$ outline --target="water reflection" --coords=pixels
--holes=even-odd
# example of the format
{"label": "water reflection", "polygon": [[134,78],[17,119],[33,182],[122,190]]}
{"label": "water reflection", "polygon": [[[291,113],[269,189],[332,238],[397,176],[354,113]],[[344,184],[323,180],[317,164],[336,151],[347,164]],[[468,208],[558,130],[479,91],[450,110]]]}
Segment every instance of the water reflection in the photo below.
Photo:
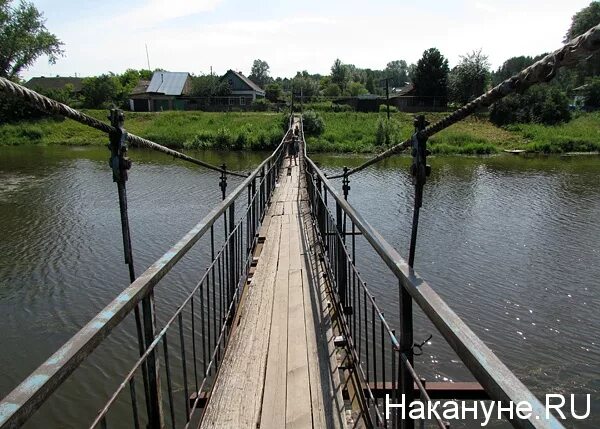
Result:
{"label": "water reflection", "polygon": [[[600,273],[600,161],[599,157],[535,158],[500,156],[485,158],[431,158],[433,172],[426,185],[415,267],[425,279],[522,380],[540,396],[549,393],[592,393],[593,417],[575,427],[597,427],[600,422],[599,315],[600,292],[596,286]],[[1,366],[0,397],[7,393],[101,309],[128,283],[122,252],[116,190],[107,165],[108,152],[105,148],[24,147],[3,149],[0,158],[0,304]],[[141,273],[192,227],[219,201],[218,174],[146,150],[132,150],[134,165],[127,187],[137,273]],[[408,173],[409,157],[396,157],[351,177],[350,202],[405,256],[407,252],[412,214],[413,189]],[[69,422],[95,413],[103,395],[126,369],[127,358],[134,356],[132,329],[119,329],[78,374],[80,383],[69,383],[56,394],[56,407],[44,407],[31,425],[68,426]],[[157,289],[158,321],[177,305],[198,277],[198,269],[205,266],[207,243],[200,243]],[[391,323],[396,324],[397,283],[359,236],[359,266]],[[470,376],[451,350],[436,333],[418,363],[420,370],[431,380],[466,380]],[[192,154],[214,164],[227,163],[228,168],[249,172],[265,154],[206,152]],[[328,173],[360,164],[365,158],[318,155],[314,157]],[[422,314],[417,311],[415,339],[422,340],[435,330]],[[85,410],[63,406],[83,396],[89,399]],[[241,181],[230,177],[228,191]]]}

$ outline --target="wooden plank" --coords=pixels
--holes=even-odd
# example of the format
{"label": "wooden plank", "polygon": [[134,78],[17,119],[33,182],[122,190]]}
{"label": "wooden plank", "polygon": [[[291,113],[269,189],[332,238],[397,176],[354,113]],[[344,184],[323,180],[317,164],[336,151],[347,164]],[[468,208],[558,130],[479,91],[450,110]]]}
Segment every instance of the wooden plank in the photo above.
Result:
{"label": "wooden plank", "polygon": [[289,224],[284,224],[282,228],[281,238],[279,244],[279,253],[278,268],[276,278],[274,302],[267,362],[260,429],[276,429],[285,428],[286,416],[286,400],[287,390],[286,386],[287,372],[288,299],[289,289],[288,283],[289,271]]}
{"label": "wooden plank", "polygon": [[322,387],[326,381],[322,380],[317,343],[317,335],[321,336],[323,333],[316,327],[320,325],[320,310],[313,318],[313,304],[310,291],[310,286],[306,277],[307,273],[303,263],[302,275],[304,300],[307,352],[307,357],[309,373],[309,382],[313,424],[313,429],[324,429],[328,428],[322,391]]}
{"label": "wooden plank", "polygon": [[291,270],[297,270],[301,269],[300,241],[299,223],[299,219],[298,215],[290,214],[288,217],[290,224],[290,234],[289,238],[290,254],[290,261],[289,265]]}
{"label": "wooden plank", "polygon": [[[302,275],[300,269],[290,269],[289,276],[289,302],[288,325],[288,358],[287,381],[286,424],[286,428],[312,428],[311,404],[306,347],[306,337],[304,315]],[[294,255],[290,254],[290,261]]]}
{"label": "wooden plank", "polygon": [[278,260],[281,225],[279,217],[274,217],[266,239],[265,246],[258,263],[256,272],[247,290],[243,308],[239,310],[241,316],[240,323],[231,338],[201,424],[201,428],[222,429],[254,428],[259,424],[269,336],[264,334],[269,331],[271,317],[276,269]]}
{"label": "wooden plank", "polygon": [[[325,270],[318,258],[316,251],[309,252],[310,245],[316,250],[312,218],[306,206],[308,204],[305,198],[301,205],[300,225],[305,233],[302,245],[304,256],[302,260],[303,273],[306,272],[305,281],[305,301],[309,371],[313,416],[313,428],[342,429],[347,428],[345,405],[342,393],[342,387],[338,370],[337,354],[333,342],[334,335],[327,305],[329,298],[326,286],[325,278],[320,275]],[[301,194],[305,194],[307,190],[303,188]],[[354,427],[363,427],[359,425]]]}

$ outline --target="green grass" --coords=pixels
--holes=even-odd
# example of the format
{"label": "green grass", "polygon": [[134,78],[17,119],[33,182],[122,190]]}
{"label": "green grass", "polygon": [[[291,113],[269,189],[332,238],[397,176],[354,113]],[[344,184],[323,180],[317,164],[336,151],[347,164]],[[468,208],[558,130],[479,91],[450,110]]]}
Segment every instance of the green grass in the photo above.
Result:
{"label": "green grass", "polygon": [[[125,127],[127,131],[170,147],[262,150],[276,146],[283,136],[280,114],[249,112],[250,113],[174,112],[144,113],[126,112]],[[0,126],[0,145],[38,144],[45,145],[61,144],[66,145],[94,145],[107,144],[107,136],[103,133],[68,119],[48,118],[34,121],[26,121],[16,124],[5,124]],[[107,112],[102,110],[88,110],[87,114],[107,122]]]}
{"label": "green grass", "polygon": [[507,129],[520,136],[524,143],[523,148],[534,152],[553,153],[576,152],[595,152],[600,151],[600,112],[593,112],[589,113],[581,113],[567,123],[554,126],[545,126],[538,124],[524,124],[510,125]]}
{"label": "green grass", "polygon": [[[282,138],[281,114],[254,112],[241,113],[189,112],[136,113],[126,112],[125,128],[130,132],[168,146],[176,148],[207,148],[237,150],[264,150],[274,147]],[[600,151],[600,112],[578,114],[568,123],[555,126],[546,126],[538,124],[519,124],[501,128],[494,126],[483,114],[470,117],[433,136],[429,141],[428,147],[433,154],[451,155],[492,154],[507,149],[524,149],[534,152],[552,153]],[[321,136],[308,138],[309,152],[371,153],[383,151],[387,146],[376,144],[378,121],[386,121],[385,113],[333,112],[319,112],[325,123],[325,131]],[[107,136],[100,132],[70,120],[49,118],[40,120],[0,125],[0,145],[36,144],[45,145],[61,144],[72,145],[107,145]],[[391,115],[392,121],[389,146],[409,138],[413,131],[413,114],[395,112]],[[105,110],[92,110],[85,113],[107,122]],[[446,113],[425,113],[427,119],[432,123],[442,118]]]}
{"label": "green grass", "polygon": [[[476,155],[493,154],[508,149],[524,149],[534,152],[554,153],[577,152],[591,152],[600,151],[600,112],[583,113],[568,123],[555,126],[546,126],[538,124],[520,124],[502,128],[493,125],[484,114],[474,115],[444,130],[430,138],[428,147],[433,154],[454,155]],[[386,147],[376,145],[377,122],[386,119],[385,113],[335,113],[321,112],[325,124],[325,131],[321,136],[308,138],[308,149],[312,152],[328,152],[365,153],[382,151]],[[414,132],[412,123],[414,115],[400,112],[390,115],[394,124],[390,145],[404,141]],[[447,113],[426,113],[426,118],[432,123],[444,117]]]}

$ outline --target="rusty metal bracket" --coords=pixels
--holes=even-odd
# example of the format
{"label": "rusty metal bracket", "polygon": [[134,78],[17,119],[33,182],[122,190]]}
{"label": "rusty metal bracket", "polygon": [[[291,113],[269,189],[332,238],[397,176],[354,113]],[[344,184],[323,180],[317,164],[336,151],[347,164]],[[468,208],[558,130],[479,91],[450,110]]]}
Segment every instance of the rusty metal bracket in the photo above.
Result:
{"label": "rusty metal bracket", "polygon": [[108,118],[115,130],[109,133],[109,138],[110,142],[108,146],[111,152],[109,164],[113,172],[113,182],[123,183],[127,181],[128,177],[127,171],[132,167],[132,162],[127,156],[128,147],[126,142],[128,134],[123,127],[124,121],[124,115],[121,109],[112,109]]}
{"label": "rusty metal bracket", "polygon": [[221,190],[222,194],[222,199],[224,200],[226,196],[227,181],[226,164],[222,164],[221,168],[223,170],[220,176],[220,179],[219,186]]}
{"label": "rusty metal bracket", "polygon": [[423,350],[422,350],[425,344],[431,340],[433,336],[431,333],[425,340],[420,343],[414,343],[412,347],[413,355],[415,356],[419,356],[423,354]]}
{"label": "rusty metal bracket", "polygon": [[347,201],[349,191],[351,188],[349,184],[349,178],[348,173],[349,169],[346,165],[343,169],[342,189],[345,201],[346,199]]}

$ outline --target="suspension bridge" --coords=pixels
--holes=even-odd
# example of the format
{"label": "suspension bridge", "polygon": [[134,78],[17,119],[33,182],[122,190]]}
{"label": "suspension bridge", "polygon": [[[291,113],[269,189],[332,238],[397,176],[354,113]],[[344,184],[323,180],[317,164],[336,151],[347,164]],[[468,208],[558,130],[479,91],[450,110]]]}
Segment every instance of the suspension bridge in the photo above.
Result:
{"label": "suspension bridge", "polygon": [[[511,93],[551,79],[560,67],[573,65],[600,49],[600,26],[595,27],[432,126],[422,117],[416,118],[413,137],[351,170],[327,177],[307,154],[301,115],[290,114],[289,128],[277,148],[253,172],[246,174],[210,164],[125,132],[123,112],[112,110],[109,125],[5,79],[0,79],[0,90],[51,114],[59,114],[110,134],[110,165],[117,188],[121,219],[124,255],[131,284],[0,402],[0,429],[22,427],[117,328],[135,327],[136,353],[111,394],[91,421],[72,422],[71,426],[157,428],[171,427],[224,428],[384,428],[449,427],[438,415],[428,422],[404,417],[395,409],[386,414],[386,402],[441,399],[477,399],[530,404],[533,411],[529,417],[508,419],[511,425],[522,428],[563,428],[561,422],[546,413],[545,407],[452,310],[414,269],[419,213],[429,169],[427,162],[427,138],[475,111]],[[127,154],[127,143],[156,150],[220,173],[222,201],[190,231],[142,274],[136,275],[128,218],[126,184],[131,164]],[[413,222],[408,259],[404,259],[348,202],[351,175],[410,146],[413,158],[411,170],[415,187]],[[478,382],[433,383],[419,376],[413,360],[424,345],[413,338],[413,307],[420,308]],[[176,310],[159,325],[154,295],[161,289],[161,281],[195,246],[204,246],[211,259]],[[387,319],[358,269],[357,236],[365,241],[397,283],[397,327]],[[297,138],[301,149],[298,166],[285,158],[286,149]],[[227,179],[232,174],[244,180],[227,194]],[[331,181],[342,177],[341,193]]]}

